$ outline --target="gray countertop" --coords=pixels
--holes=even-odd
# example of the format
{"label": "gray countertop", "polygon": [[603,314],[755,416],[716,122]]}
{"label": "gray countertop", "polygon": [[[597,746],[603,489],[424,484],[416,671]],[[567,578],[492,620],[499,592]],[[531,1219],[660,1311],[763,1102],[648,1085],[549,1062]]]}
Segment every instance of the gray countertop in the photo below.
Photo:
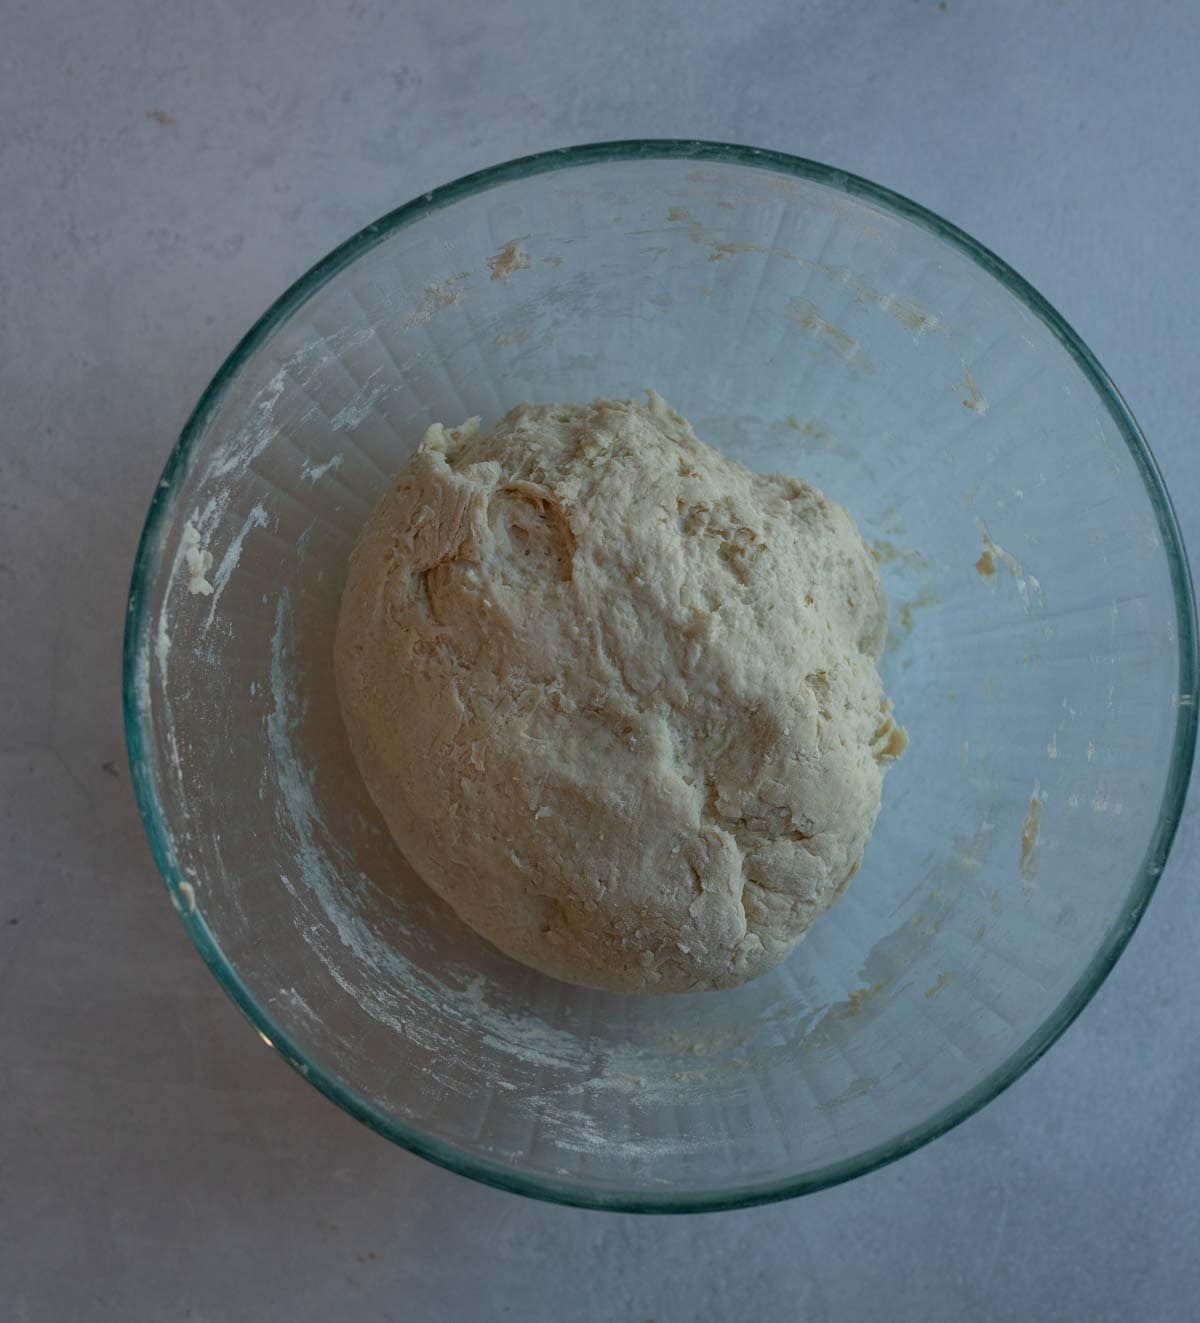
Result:
{"label": "gray countertop", "polygon": [[1200,1290],[1200,909],[1195,900],[1200,828],[1196,790],[1154,903],[1115,972],[1065,1038],[1003,1097],[934,1145],[847,1187],[760,1210],[674,1219],[608,1215],[545,1206],[477,1186],[391,1147],[327,1103],[258,1042],[193,952],[157,878],[130,795],[119,705],[121,631],[132,552],[162,463],[192,403],[237,338],[285,286],[336,243],[386,210],[460,173],[548,146],[624,136],[681,136],[743,141],[827,160],[904,192],[952,219],[1008,259],[1072,320],[1125,393],[1157,452],[1192,548],[1200,547],[1199,203],[1200,12],[1193,0],[1130,6],[1122,0],[741,0],[337,0],[189,5],[116,0],[0,4],[0,1031],[0,1319],[28,1321],[525,1320],[531,1323],[776,1320],[1162,1320],[1192,1317]]}

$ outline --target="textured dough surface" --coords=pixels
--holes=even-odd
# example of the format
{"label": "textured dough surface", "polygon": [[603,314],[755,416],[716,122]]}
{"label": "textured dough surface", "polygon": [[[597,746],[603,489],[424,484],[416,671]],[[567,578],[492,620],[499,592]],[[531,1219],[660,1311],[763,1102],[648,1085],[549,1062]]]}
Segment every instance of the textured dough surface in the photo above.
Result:
{"label": "textured dough surface", "polygon": [[875,670],[886,632],[886,603],[873,560],[847,511],[795,477],[757,475],[697,440],[687,422],[652,393],[648,403],[601,400],[587,406],[521,405],[485,434],[474,419],[453,431],[434,425],[372,513],[352,555],[335,644],[339,693],[352,745],[367,785],[399,846],[420,874],[472,928],[516,959],[568,981],[617,991],[660,992],[729,987],[763,972],[786,955],[857,870],[879,809],[883,770],[904,744]]}

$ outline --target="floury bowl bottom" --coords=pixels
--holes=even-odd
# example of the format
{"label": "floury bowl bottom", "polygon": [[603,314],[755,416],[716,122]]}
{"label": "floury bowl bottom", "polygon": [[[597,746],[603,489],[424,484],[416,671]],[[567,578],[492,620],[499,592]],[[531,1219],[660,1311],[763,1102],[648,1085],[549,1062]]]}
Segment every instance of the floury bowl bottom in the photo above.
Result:
{"label": "floury bowl bottom", "polygon": [[[826,167],[760,152],[690,142],[589,147],[514,163],[429,194],[352,239],[287,293],[238,348],[198,406],[156,495],[135,569],[127,642],[126,705],[134,780],[157,859],[195,944],[268,1042],[324,1092],[395,1141],[475,1177],[544,1197],[600,1206],[665,1210],[723,1207],[804,1192],[865,1171],[939,1133],[998,1092],[1041,1052],[1084,1004],[1127,939],[1161,871],[1187,782],[1195,724],[1194,628],[1186,566],[1166,496],[1131,417],[1075,334],[1025,284],[966,237],[904,200]],[[488,425],[519,401],[636,396],[653,386],[691,420],[700,436],[757,469],[798,473],[850,507],[879,558],[893,613],[882,675],[912,744],[887,779],[879,824],[858,877],[783,967],[727,993],[637,1000],[570,988],[515,965],[473,935],[414,877],[384,831],[348,753],[334,691],[330,645],[347,556],[369,507],[429,424],[480,414]]]}

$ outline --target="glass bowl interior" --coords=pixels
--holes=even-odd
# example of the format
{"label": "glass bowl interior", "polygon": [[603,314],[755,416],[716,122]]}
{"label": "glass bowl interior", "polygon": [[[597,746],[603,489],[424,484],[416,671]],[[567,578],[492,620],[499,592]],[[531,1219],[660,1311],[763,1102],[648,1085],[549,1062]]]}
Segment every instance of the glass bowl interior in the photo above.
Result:
{"label": "glass bowl interior", "polygon": [[[1026,284],[970,239],[903,199],[824,166],[747,149],[695,143],[627,143],[584,148],[513,163],[431,193],[367,229],[303,278],[246,337],[207,391],[173,454],[151,510],[135,568],[126,644],[125,711],[135,786],[157,860],[195,944],[263,1036],[315,1085],[389,1138],[474,1177],[547,1198],[596,1206],[669,1211],[733,1206],[805,1192],[865,1171],[936,1135],[996,1094],[1045,1049],[1091,995],[1133,929],[1165,860],[1187,783],[1195,731],[1195,631],[1187,567],[1166,494],[1129,413],[1078,337]],[[876,551],[891,602],[891,632],[880,670],[912,745],[886,779],[883,810],[859,876],[785,964],[756,982],[723,994],[636,999],[571,988],[512,963],[470,932],[412,873],[382,827],[346,748],[332,677],[332,636],[347,555],[370,505],[431,422],[497,418],[519,401],[631,397],[654,387],[709,441],[756,469],[797,473],[847,505]]]}

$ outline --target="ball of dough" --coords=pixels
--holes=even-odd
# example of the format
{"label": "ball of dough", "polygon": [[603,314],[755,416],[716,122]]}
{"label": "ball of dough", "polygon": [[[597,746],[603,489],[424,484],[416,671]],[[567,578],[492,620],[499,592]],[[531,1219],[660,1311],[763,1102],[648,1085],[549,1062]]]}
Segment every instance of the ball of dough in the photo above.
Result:
{"label": "ball of dough", "polygon": [[487,434],[474,418],[454,431],[434,425],[371,515],[351,558],[336,639],[337,682],[349,736],[368,788],[398,844],[422,877],[477,932],[520,961],[573,983],[632,993],[731,987],[777,964],[857,870],[878,812],[883,768],[904,746],[874,665],[886,636],[886,603],[874,563],[847,511],[795,477],[757,475],[697,440],[688,423],[651,392],[649,403],[600,400],[588,406],[519,405]]}

